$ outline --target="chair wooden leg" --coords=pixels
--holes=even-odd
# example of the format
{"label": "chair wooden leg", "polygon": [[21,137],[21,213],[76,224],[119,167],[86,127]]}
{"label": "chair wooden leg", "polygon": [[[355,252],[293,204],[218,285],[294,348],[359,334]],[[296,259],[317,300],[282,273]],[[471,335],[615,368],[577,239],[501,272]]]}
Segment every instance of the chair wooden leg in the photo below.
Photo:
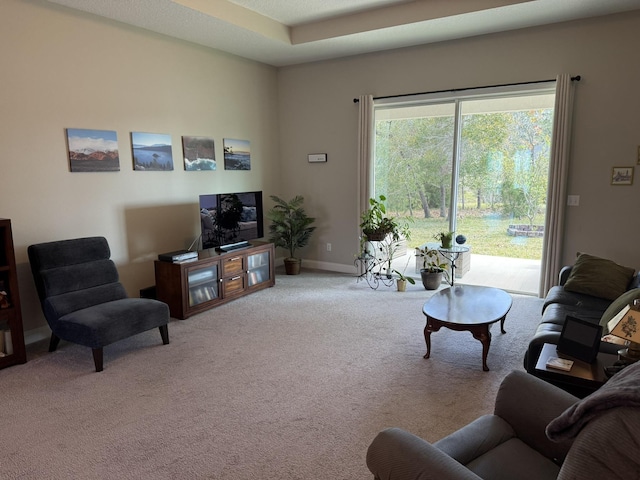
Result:
{"label": "chair wooden leg", "polygon": [[56,335],[52,333],[49,346],[49,352],[51,352],[55,351],[60,341],[60,338],[56,336]]}
{"label": "chair wooden leg", "polygon": [[169,340],[168,325],[164,325],[159,327],[159,328],[163,343],[165,345],[170,343]]}
{"label": "chair wooden leg", "polygon": [[103,371],[103,348],[95,348],[93,349],[92,349],[94,361],[96,372],[100,372]]}

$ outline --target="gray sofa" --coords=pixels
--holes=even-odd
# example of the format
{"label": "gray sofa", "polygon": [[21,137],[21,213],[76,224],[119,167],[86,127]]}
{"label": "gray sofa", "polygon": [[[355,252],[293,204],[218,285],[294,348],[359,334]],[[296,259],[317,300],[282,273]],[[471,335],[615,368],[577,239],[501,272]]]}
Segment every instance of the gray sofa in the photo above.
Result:
{"label": "gray sofa", "polygon": [[[603,325],[625,305],[630,303],[634,298],[640,298],[640,278],[637,272],[609,261],[581,253],[575,265],[584,266],[586,262],[591,262],[592,270],[588,268],[583,272],[582,279],[590,276],[594,278],[593,285],[589,285],[590,280],[580,282],[580,278],[575,275],[574,265],[563,267],[559,273],[558,285],[549,290],[542,308],[542,317],[536,332],[530,342],[524,358],[524,367],[530,373],[534,373],[537,360],[544,343],[557,344],[567,315]],[[616,354],[621,346],[601,341],[600,352]],[[565,288],[568,281],[573,281],[578,277],[578,285],[570,285],[570,289]],[[611,279],[617,277],[617,283]],[[612,266],[612,273],[607,271]]]}
{"label": "gray sofa", "polygon": [[640,479],[640,362],[615,375],[607,384],[590,396],[580,400],[566,392],[527,373],[515,371],[506,376],[498,391],[493,414],[485,415],[450,435],[432,444],[406,431],[396,428],[385,429],[376,436],[367,452],[366,463],[376,480],[486,479],[505,480],[584,479],[591,478],[622,479]]}

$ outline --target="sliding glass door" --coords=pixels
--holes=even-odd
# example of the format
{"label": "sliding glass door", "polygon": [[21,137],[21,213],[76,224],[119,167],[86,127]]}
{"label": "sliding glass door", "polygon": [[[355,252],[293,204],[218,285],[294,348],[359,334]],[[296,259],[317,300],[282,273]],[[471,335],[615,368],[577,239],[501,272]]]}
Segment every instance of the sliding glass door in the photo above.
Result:
{"label": "sliding glass door", "polygon": [[436,244],[436,233],[452,231],[466,238],[472,260],[463,272],[459,268],[457,282],[496,286],[519,292],[537,294],[541,264],[554,98],[554,82],[525,91],[513,92],[483,92],[456,98],[420,98],[400,103],[392,101],[377,102],[375,108],[375,128],[374,183],[375,195],[384,194],[388,199],[388,208],[397,215],[413,217],[411,246]]}

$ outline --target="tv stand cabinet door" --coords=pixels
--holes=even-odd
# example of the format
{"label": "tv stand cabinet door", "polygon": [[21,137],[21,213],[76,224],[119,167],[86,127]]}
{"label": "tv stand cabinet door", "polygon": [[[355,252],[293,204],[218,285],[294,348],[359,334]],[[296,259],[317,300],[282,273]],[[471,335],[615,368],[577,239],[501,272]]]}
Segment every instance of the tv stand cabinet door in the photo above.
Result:
{"label": "tv stand cabinet door", "polygon": [[183,298],[183,303],[186,303],[185,307],[188,316],[207,310],[222,301],[221,282],[221,278],[220,274],[221,268],[219,260],[208,260],[203,262],[192,263],[187,267],[185,272],[181,275],[184,283]]}
{"label": "tv stand cabinet door", "polygon": [[247,269],[247,289],[251,291],[273,286],[275,283],[274,262],[275,254],[275,248],[273,244],[266,244],[255,248],[248,252],[246,261]]}

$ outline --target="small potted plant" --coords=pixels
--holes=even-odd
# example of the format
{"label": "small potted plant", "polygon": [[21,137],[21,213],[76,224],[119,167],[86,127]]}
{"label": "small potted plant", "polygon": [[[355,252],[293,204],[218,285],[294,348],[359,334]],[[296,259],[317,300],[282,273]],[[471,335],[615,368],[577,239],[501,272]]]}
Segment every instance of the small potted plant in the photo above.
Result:
{"label": "small potted plant", "polygon": [[274,195],[270,197],[276,204],[268,211],[267,216],[271,222],[269,228],[270,236],[269,240],[274,243],[276,247],[281,247],[288,250],[289,256],[284,259],[285,270],[288,275],[300,274],[301,259],[295,257],[295,251],[299,248],[306,246],[312,233],[316,227],[311,225],[316,219],[307,215],[302,205],[304,200],[302,196],[298,195],[289,201],[286,201]]}
{"label": "small potted plant", "polygon": [[440,262],[438,251],[435,249],[430,249],[427,247],[418,250],[417,256],[418,255],[422,257],[423,267],[420,271],[423,285],[426,290],[435,290],[439,288],[442,282],[443,275],[448,280],[448,273],[447,269],[448,265],[445,261]]}
{"label": "small potted plant", "polygon": [[450,248],[452,245],[453,232],[439,232],[439,233],[435,235],[435,239],[441,242],[442,249],[443,248]]}
{"label": "small potted plant", "polygon": [[397,274],[399,278],[396,281],[397,285],[397,289],[400,293],[406,291],[406,286],[407,282],[413,285],[415,284],[415,280],[411,277],[407,277],[404,273],[412,257],[409,256],[405,265],[402,272],[394,269],[393,272]]}

